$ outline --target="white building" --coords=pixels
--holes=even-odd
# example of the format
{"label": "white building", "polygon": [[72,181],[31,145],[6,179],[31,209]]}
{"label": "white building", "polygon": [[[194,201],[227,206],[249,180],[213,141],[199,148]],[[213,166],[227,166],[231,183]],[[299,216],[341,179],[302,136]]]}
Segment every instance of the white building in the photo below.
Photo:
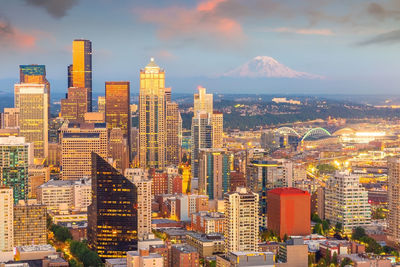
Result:
{"label": "white building", "polygon": [[236,191],[225,194],[225,232],[226,252],[244,251],[258,251],[258,245],[259,221],[258,217],[259,207],[259,195],[250,191],[243,187],[238,187]]}
{"label": "white building", "polygon": [[138,239],[145,239],[148,235],[152,233],[151,225],[152,207],[152,194],[151,196],[152,188],[152,183],[151,179],[148,179],[148,173],[145,169],[137,168],[126,168],[125,171],[125,177],[135,184],[137,188],[137,193],[138,215]]}
{"label": "white building", "polygon": [[371,208],[368,202],[368,193],[362,186],[359,181],[359,177],[348,172],[350,171],[346,171],[342,172],[337,172],[327,180],[325,191],[325,218],[330,220],[331,224],[341,223],[345,231],[350,231],[354,228],[359,226],[363,227],[371,223]]}
{"label": "white building", "polygon": [[70,210],[83,211],[87,211],[87,207],[91,204],[91,180],[87,178],[79,180],[74,181],[72,180],[63,181],[65,180],[51,180],[42,185],[38,187],[37,192],[37,198],[40,203],[46,205],[47,209],[53,211],[58,211],[72,209]]}

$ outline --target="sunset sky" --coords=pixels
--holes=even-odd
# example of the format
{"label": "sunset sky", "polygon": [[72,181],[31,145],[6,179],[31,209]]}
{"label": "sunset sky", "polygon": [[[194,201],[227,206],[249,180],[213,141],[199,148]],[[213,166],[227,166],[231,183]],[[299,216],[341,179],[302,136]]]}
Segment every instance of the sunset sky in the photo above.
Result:
{"label": "sunset sky", "polygon": [[[212,92],[301,93],[339,93],[362,94],[400,93],[400,0],[378,1],[359,0],[345,1],[319,0],[298,1],[246,0],[212,0],[208,1],[172,0],[131,1],[120,0],[0,0],[0,91],[12,91],[13,83],[18,82],[18,65],[23,64],[46,64],[48,78],[57,92],[66,91],[66,66],[72,62],[71,47],[73,39],[82,38],[91,40],[93,44],[93,69],[94,91],[104,91],[104,81],[130,80],[133,93],[138,90],[139,69],[145,66],[151,57],[155,57],[157,64],[166,69],[167,85],[177,92],[193,92],[198,84],[206,85]],[[242,65],[257,56],[267,56],[294,70],[324,77],[324,79],[220,77],[225,73]]]}

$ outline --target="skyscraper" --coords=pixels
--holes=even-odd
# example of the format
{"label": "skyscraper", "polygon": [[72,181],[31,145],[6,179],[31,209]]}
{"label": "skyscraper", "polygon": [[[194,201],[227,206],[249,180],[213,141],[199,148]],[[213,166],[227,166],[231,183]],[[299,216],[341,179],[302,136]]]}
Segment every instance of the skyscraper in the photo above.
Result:
{"label": "skyscraper", "polygon": [[173,165],[178,166],[180,162],[180,153],[181,141],[180,139],[181,135],[180,131],[181,127],[181,122],[179,108],[177,103],[167,102],[166,105],[166,160],[168,165]]}
{"label": "skyscraper", "polygon": [[85,88],[69,87],[66,99],[61,99],[61,117],[70,122],[85,122],[85,114],[87,111],[87,104],[88,90],[89,89]]}
{"label": "skyscraper", "polygon": [[48,148],[48,94],[46,84],[16,84],[15,86],[19,95],[14,98],[18,99],[18,106],[20,110],[19,122],[20,130],[20,135],[25,137],[27,143],[34,143],[34,157],[41,159],[47,158]]}
{"label": "skyscraper", "polygon": [[387,224],[388,238],[391,242],[398,243],[400,240],[400,157],[390,157],[388,160],[388,191],[387,189],[388,195],[388,210],[389,210],[387,218]]}
{"label": "skyscraper", "polygon": [[351,230],[359,226],[363,227],[369,225],[371,222],[371,207],[368,201],[368,193],[359,181],[359,176],[351,174],[347,171],[343,172],[337,172],[327,180],[325,191],[325,218],[330,220],[331,224],[341,223],[345,232],[351,232]]}
{"label": "skyscraper", "polygon": [[48,112],[50,115],[50,108],[51,104],[50,97],[51,96],[50,91],[50,84],[47,79],[46,76],[46,70],[45,65],[39,65],[33,64],[31,65],[20,65],[20,83],[28,83],[41,84],[45,84],[46,86],[48,97]]}
{"label": "skyscraper", "polygon": [[18,203],[19,200],[23,200],[27,199],[28,195],[28,168],[30,161],[30,144],[26,143],[24,137],[17,137],[11,136],[9,137],[0,137],[0,176],[2,179],[1,184],[13,188],[13,193],[14,203]]}
{"label": "skyscraper", "polygon": [[140,89],[139,104],[140,108],[139,113],[139,155],[140,167],[144,168],[147,167],[164,168],[166,164],[166,131],[165,92],[165,72],[155,63],[153,57],[149,64],[144,69],[140,71]]}
{"label": "skyscraper", "polygon": [[35,199],[31,199],[26,202],[22,200],[17,203],[19,204],[14,206],[14,246],[38,245],[47,244],[47,239],[46,218],[47,220],[46,205],[38,204]]}
{"label": "skyscraper", "polygon": [[223,146],[223,112],[213,111],[211,118],[212,125],[213,129],[212,133],[213,147],[214,148],[222,148]]}
{"label": "skyscraper", "polygon": [[98,104],[97,102],[98,108],[98,112],[102,112],[105,113],[105,109],[106,101],[105,96],[98,96]]}
{"label": "skyscraper", "polygon": [[137,249],[137,190],[136,186],[104,160],[104,159],[95,153],[92,153],[92,203],[88,209],[88,243],[90,248],[97,252],[101,259],[125,257],[127,251],[133,250]]}
{"label": "skyscraper", "polygon": [[108,154],[108,133],[105,124],[73,123],[69,123],[68,125],[64,125],[60,128],[61,134],[60,133],[61,152],[62,174],[62,180],[77,180],[86,177],[90,177],[92,172],[91,167],[91,153],[94,152],[104,158],[106,158]]}
{"label": "skyscraper", "polygon": [[70,69],[68,67],[68,71],[72,70],[72,86],[68,87],[88,88],[87,106],[90,113],[92,110],[92,45],[91,41],[87,40],[78,39],[73,41],[72,49],[73,57],[73,63]]}
{"label": "skyscraper", "polygon": [[113,166],[118,170],[123,173],[125,169],[129,167],[129,152],[127,140],[124,138],[122,130],[119,128],[112,128],[109,133],[109,157],[111,157],[113,161]]}
{"label": "skyscraper", "polygon": [[199,189],[200,193],[208,195],[210,200],[222,200],[224,197],[224,193],[228,192],[230,188],[230,157],[226,150],[222,149],[200,149],[199,166]]}
{"label": "skyscraper", "polygon": [[107,127],[108,129],[119,128],[122,130],[123,137],[127,140],[126,144],[130,144],[130,132],[131,128],[130,107],[130,82],[105,82],[105,97],[106,101],[105,108],[105,116]]}
{"label": "skyscraper", "polygon": [[147,237],[147,235],[152,233],[152,224],[151,220],[152,216],[152,181],[148,177],[148,172],[144,169],[137,168],[135,169],[125,169],[125,177],[129,179],[137,188],[137,197],[138,201],[137,205],[138,219],[138,238],[141,239]]}
{"label": "skyscraper", "polygon": [[227,252],[246,251],[258,251],[258,236],[259,232],[258,205],[258,194],[253,193],[245,188],[238,187],[236,191],[225,194],[225,238],[226,246],[225,248]]}
{"label": "skyscraper", "polygon": [[8,259],[2,259],[6,261],[13,259],[13,237],[14,233],[13,228],[13,195],[12,188],[6,187],[4,186],[0,186],[0,222],[1,220],[0,227],[0,255],[4,253],[8,254]]}
{"label": "skyscraper", "polygon": [[206,88],[199,86],[198,89],[198,93],[194,95],[194,117],[199,112],[203,111],[207,113],[212,114],[213,112],[213,94],[207,94],[206,92]]}
{"label": "skyscraper", "polygon": [[192,178],[199,178],[199,157],[200,149],[212,148],[212,127],[210,113],[203,112],[199,112],[192,118],[191,135],[191,164]]}
{"label": "skyscraper", "polygon": [[253,192],[259,194],[259,209],[260,227],[266,227],[267,219],[267,195],[268,191],[275,188],[284,187],[292,187],[293,169],[293,164],[291,161],[283,160],[251,160],[247,165],[246,169],[247,181],[247,187]]}

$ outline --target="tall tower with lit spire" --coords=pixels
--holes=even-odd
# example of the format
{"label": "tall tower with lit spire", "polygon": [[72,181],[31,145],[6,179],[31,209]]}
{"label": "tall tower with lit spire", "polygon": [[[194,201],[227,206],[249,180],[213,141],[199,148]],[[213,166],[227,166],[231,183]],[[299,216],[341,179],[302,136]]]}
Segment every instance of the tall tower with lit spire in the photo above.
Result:
{"label": "tall tower with lit spire", "polygon": [[166,91],[165,84],[165,71],[158,66],[152,57],[150,62],[145,68],[140,71],[140,85],[139,108],[139,162],[141,168],[149,167],[160,168],[164,168],[166,164],[166,128],[165,95]]}

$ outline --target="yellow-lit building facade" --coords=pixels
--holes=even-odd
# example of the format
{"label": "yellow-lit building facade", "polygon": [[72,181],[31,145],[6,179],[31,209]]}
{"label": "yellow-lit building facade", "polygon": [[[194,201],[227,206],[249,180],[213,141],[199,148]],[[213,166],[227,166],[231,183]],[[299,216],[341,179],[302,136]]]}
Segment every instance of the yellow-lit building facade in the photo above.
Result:
{"label": "yellow-lit building facade", "polygon": [[147,167],[164,168],[166,164],[166,132],[165,91],[165,72],[151,59],[150,63],[142,70],[140,72],[140,94],[139,99],[140,103],[139,108],[139,157],[140,167],[144,168]]}
{"label": "yellow-lit building facade", "polygon": [[87,103],[89,113],[92,111],[92,45],[91,41],[87,40],[78,39],[73,41],[72,47],[73,61],[72,67],[68,70],[72,73],[71,79],[72,77],[72,87],[87,88],[88,92]]}
{"label": "yellow-lit building facade", "polygon": [[34,143],[34,155],[35,159],[43,159],[47,158],[48,148],[48,99],[47,86],[44,84],[23,84],[15,84],[15,91],[18,91],[18,106],[20,110],[19,123],[20,131],[20,135],[25,137],[27,143]]}

